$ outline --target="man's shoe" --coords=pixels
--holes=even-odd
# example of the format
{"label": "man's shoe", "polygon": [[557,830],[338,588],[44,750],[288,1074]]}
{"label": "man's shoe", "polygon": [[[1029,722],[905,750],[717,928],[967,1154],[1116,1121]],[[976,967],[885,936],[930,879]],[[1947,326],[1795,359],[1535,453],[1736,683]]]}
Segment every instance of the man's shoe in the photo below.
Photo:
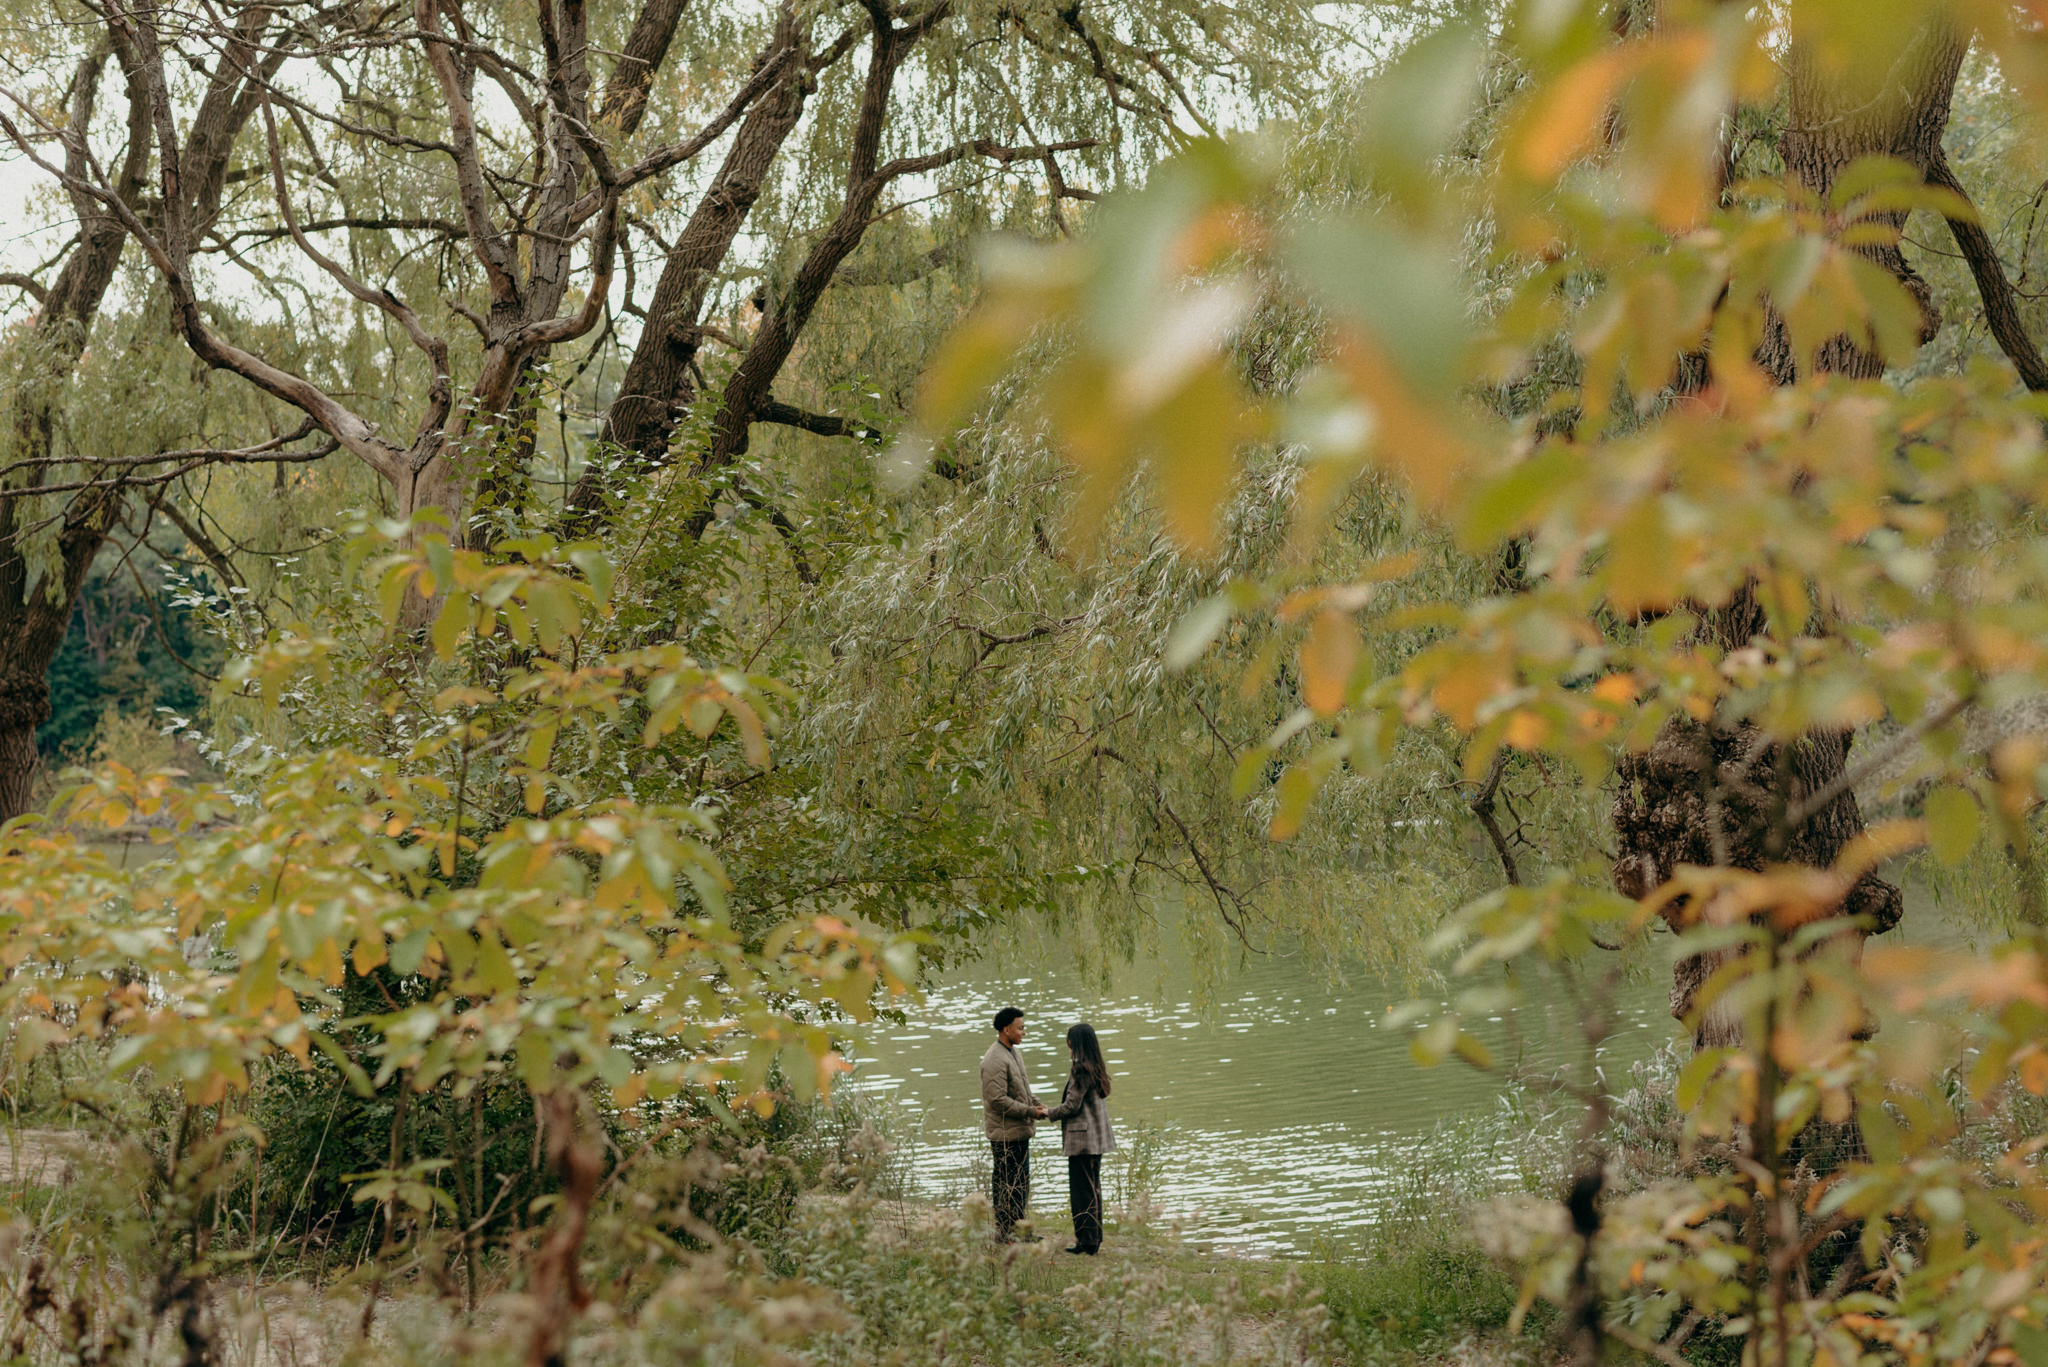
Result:
{"label": "man's shoe", "polygon": [[1065,1247],[1064,1252],[1071,1254],[1082,1255],[1089,1254],[1093,1251],[1077,1245]]}

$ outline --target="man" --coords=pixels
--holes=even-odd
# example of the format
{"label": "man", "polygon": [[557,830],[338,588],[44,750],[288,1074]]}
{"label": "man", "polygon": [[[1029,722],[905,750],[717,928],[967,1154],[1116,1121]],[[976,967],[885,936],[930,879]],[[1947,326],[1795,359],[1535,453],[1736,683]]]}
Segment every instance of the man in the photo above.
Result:
{"label": "man", "polygon": [[[1035,1120],[1047,1116],[1047,1110],[1033,1095],[1017,1047],[1025,1035],[1024,1013],[1016,1007],[1003,1007],[993,1018],[997,1038],[982,1060],[980,1074],[985,1129],[993,1149],[992,1196],[998,1243],[1012,1242],[1016,1223],[1023,1217],[1029,1198],[1029,1141],[1035,1130]],[[1026,1233],[1025,1241],[1036,1241],[1037,1235]]]}

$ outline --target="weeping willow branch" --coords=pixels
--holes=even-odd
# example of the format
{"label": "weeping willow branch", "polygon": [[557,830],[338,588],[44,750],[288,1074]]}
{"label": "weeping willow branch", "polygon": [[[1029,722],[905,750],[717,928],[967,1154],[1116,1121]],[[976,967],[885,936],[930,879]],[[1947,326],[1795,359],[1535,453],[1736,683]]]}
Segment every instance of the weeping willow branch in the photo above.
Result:
{"label": "weeping willow branch", "polygon": [[1091,750],[1092,755],[1120,763],[1148,786],[1154,805],[1180,835],[1202,880],[1224,921],[1247,949],[1255,949],[1248,936],[1247,923],[1255,909],[1247,897],[1222,881],[1192,831],[1174,809],[1156,780],[1115,748],[1098,744]]}

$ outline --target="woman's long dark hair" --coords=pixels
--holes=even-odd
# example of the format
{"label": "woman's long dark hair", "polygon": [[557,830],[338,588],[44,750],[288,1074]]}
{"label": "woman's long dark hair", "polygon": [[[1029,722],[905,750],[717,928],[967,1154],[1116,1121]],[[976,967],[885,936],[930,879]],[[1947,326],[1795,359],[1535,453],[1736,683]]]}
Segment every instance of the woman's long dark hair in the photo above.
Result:
{"label": "woman's long dark hair", "polygon": [[1094,1090],[1106,1098],[1111,1092],[1111,1080],[1096,1032],[1089,1023],[1073,1024],[1065,1036],[1073,1056],[1073,1074],[1078,1084],[1085,1090]]}

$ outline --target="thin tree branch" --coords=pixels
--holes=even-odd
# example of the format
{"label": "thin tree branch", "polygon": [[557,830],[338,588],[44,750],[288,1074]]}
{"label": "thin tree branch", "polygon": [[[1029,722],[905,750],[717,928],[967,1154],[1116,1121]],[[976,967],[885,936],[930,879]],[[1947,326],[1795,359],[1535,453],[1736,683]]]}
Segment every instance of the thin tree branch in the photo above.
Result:
{"label": "thin tree branch", "polygon": [[386,289],[372,289],[314,246],[299,227],[285,179],[282,151],[271,106],[267,100],[261,105],[276,198],[287,231],[297,246],[354,297],[377,308],[396,321],[416,347],[426,354],[432,367],[428,411],[419,424],[422,432],[439,426],[453,404],[447,341],[427,330],[414,310]]}
{"label": "thin tree branch", "polygon": [[1509,753],[1503,749],[1496,753],[1486,778],[1475,795],[1470,799],[1469,806],[1484,828],[1495,850],[1509,884],[1519,886],[1521,882],[1517,865],[1496,817],[1496,802]]}
{"label": "thin tree branch", "polygon": [[1090,753],[1120,763],[1149,786],[1156,807],[1178,831],[1223,919],[1247,949],[1253,949],[1245,924],[1251,910],[1243,897],[1218,878],[1192,831],[1174,810],[1156,780],[1113,747],[1097,744]]}
{"label": "thin tree branch", "polygon": [[2030,392],[2048,391],[2048,366],[2026,328],[2012,284],[2008,279],[1995,243],[1982,224],[1964,187],[1954,174],[1941,150],[1937,148],[1926,174],[1927,183],[1950,192],[1972,210],[1968,216],[1944,214],[1954,240],[1970,268],[1981,299],[1988,328]]}
{"label": "thin tree branch", "polygon": [[30,295],[39,305],[46,304],[49,299],[49,290],[28,275],[11,272],[0,272],[0,287],[13,287]]}
{"label": "thin tree branch", "polygon": [[801,532],[785,514],[747,484],[735,484],[736,491],[745,502],[766,515],[770,523],[782,537],[800,582],[807,586],[814,586],[819,582],[801,542]]}
{"label": "thin tree branch", "polygon": [[442,0],[415,0],[415,21],[422,34],[425,51],[447,107],[458,193],[472,248],[489,281],[493,300],[508,304],[516,301],[519,291],[511,273],[510,254],[490,215],[486,186],[477,150],[476,131],[472,107],[452,50],[440,22],[439,11]]}
{"label": "thin tree branch", "polygon": [[821,436],[852,438],[873,444],[881,441],[882,433],[867,425],[840,416],[807,411],[777,400],[771,396],[757,411],[756,420],[795,428]]}

